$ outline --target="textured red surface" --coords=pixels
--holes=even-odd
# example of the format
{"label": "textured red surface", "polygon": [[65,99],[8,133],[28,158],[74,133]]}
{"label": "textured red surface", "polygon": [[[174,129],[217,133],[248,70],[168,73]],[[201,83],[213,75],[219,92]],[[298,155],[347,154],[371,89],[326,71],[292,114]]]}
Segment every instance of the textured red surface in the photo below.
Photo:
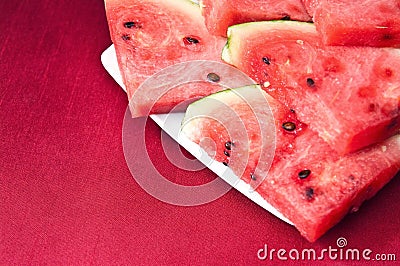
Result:
{"label": "textured red surface", "polygon": [[[336,238],[345,237],[349,248],[370,249],[375,253],[394,253],[400,259],[399,213],[400,181],[399,175],[355,214],[351,214],[314,244],[309,243],[292,227],[274,217],[233,190],[214,202],[196,207],[179,207],[160,202],[142,190],[132,177],[124,159],[121,136],[123,118],[127,104],[126,95],[105,71],[100,62],[100,54],[111,44],[102,2],[97,0],[29,1],[0,1],[0,115],[0,264],[169,264],[173,263],[194,264],[223,262],[227,264],[253,264],[262,262],[257,259],[257,251],[266,244],[271,249],[313,248],[319,251],[330,246],[336,248]],[[146,141],[149,155],[162,173],[175,182],[188,184],[211,181],[215,176],[206,169],[195,173],[177,169],[167,159],[162,151],[159,128],[152,122],[148,122],[146,133]],[[137,157],[138,162],[145,159],[145,155]],[[167,145],[173,145],[172,140],[166,139]]]}

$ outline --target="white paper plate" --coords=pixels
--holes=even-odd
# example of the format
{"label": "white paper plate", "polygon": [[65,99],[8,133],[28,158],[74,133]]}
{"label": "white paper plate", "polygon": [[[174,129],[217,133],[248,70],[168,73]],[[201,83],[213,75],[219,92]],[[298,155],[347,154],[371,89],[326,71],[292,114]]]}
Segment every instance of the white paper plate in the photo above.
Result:
{"label": "white paper plate", "polygon": [[[179,130],[184,114],[182,113],[175,113],[171,114],[150,115],[152,119],[169,135],[183,147],[191,153],[195,157],[225,181],[254,202],[277,217],[290,224],[293,224],[273,207],[258,193],[251,190],[250,185],[241,180],[230,171],[226,171],[226,168],[223,164],[213,160],[209,157],[205,156],[205,152],[196,144],[181,136],[178,137]],[[122,88],[125,92],[126,89],[123,83],[118,66],[114,45],[112,45],[104,51],[101,57],[102,64],[109,73]]]}

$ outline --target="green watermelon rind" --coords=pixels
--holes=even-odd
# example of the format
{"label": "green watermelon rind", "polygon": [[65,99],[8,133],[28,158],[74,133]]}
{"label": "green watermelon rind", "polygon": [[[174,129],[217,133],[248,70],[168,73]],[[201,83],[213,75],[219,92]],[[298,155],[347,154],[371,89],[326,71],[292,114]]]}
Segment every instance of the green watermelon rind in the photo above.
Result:
{"label": "green watermelon rind", "polygon": [[287,25],[298,26],[304,31],[304,26],[310,27],[311,31],[317,34],[316,30],[312,25],[314,24],[309,22],[294,21],[276,20],[271,21],[261,21],[251,22],[234,25],[229,27],[227,31],[227,41],[222,51],[221,59],[227,63],[232,64],[234,59],[232,55],[239,49],[235,49],[235,39],[236,35],[235,33],[235,29],[248,28],[247,30],[254,28],[257,31],[258,25],[262,25],[269,24],[275,29],[277,24],[281,24],[283,27],[287,27]]}
{"label": "green watermelon rind", "polygon": [[191,118],[196,116],[196,110],[199,110],[198,114],[199,113],[204,113],[204,103],[210,99],[216,99],[216,100],[226,98],[223,96],[231,94],[233,90],[237,92],[239,92],[242,90],[256,89],[262,92],[262,91],[261,87],[257,84],[254,85],[250,85],[243,87],[233,89],[228,89],[219,91],[208,96],[200,99],[192,103],[187,107],[184,118],[183,119],[181,124],[182,126]]}

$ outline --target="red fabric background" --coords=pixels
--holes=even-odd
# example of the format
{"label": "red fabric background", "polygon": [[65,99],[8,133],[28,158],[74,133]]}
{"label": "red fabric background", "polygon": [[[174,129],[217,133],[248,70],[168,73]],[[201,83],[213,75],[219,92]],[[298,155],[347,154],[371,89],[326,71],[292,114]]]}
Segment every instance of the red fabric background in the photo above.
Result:
{"label": "red fabric background", "polygon": [[[194,264],[203,263],[250,264],[271,262],[257,260],[257,251],[266,244],[274,249],[310,248],[321,249],[336,246],[337,237],[345,237],[350,248],[371,249],[375,253],[394,253],[400,261],[399,211],[400,191],[400,177],[395,178],[375,197],[363,205],[359,212],[348,216],[313,245],[303,239],[295,229],[274,217],[233,190],[214,202],[196,207],[178,207],[161,202],[146,193],[133,179],[125,162],[122,147],[122,124],[127,102],[125,94],[106,72],[100,62],[100,54],[111,44],[102,0],[71,0],[49,1],[24,0],[20,1],[0,1],[0,236],[0,264],[146,264],[151,263],[168,264],[175,263]],[[207,182],[215,177],[209,170],[203,170],[195,173],[177,169],[167,160],[160,146],[160,129],[151,121],[147,124],[146,139],[149,154],[160,170],[168,174],[169,179],[182,183]],[[139,163],[145,156],[136,158]],[[169,138],[166,143],[174,144]]]}

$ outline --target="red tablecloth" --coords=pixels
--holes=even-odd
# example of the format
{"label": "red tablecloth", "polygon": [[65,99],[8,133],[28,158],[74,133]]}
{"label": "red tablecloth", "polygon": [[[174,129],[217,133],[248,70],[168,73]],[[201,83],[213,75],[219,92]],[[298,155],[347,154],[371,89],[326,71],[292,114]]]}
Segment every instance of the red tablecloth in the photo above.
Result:
{"label": "red tablecloth", "polygon": [[[337,248],[336,240],[340,237],[347,238],[348,248],[371,249],[374,253],[395,254],[400,261],[399,213],[400,181],[399,175],[355,214],[351,214],[314,244],[307,243],[292,226],[281,221],[251,202],[233,189],[214,202],[196,207],[180,207],[164,203],[147,194],[133,179],[126,164],[122,148],[122,124],[127,102],[125,94],[107,73],[100,63],[100,54],[111,44],[102,0],[59,0],[0,1],[0,4],[0,233],[0,264],[140,264],[157,263],[164,264],[179,263],[190,264],[205,263],[250,264],[272,262],[268,260],[260,261],[256,253],[267,244],[269,249],[295,249],[312,248],[319,250],[330,247]],[[191,172],[180,170],[169,163],[160,146],[160,129],[150,120],[146,134],[148,152],[160,169],[176,182],[206,182],[216,177],[209,171]],[[138,162],[145,159],[137,156]]]}

